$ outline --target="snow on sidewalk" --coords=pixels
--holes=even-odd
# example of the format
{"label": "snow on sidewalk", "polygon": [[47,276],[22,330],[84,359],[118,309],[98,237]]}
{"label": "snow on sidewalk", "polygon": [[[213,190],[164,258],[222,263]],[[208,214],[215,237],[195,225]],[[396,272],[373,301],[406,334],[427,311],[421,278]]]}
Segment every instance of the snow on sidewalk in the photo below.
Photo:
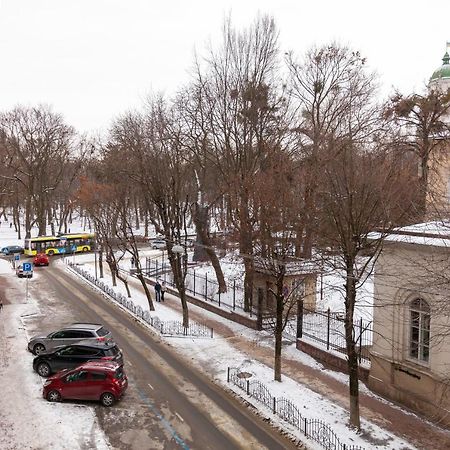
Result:
{"label": "snow on sidewalk", "polygon": [[[40,314],[31,296],[28,303],[5,304],[0,314],[0,378],[3,383],[0,399],[0,448],[6,450],[36,448],[70,450],[90,448],[101,450],[110,448],[107,439],[97,421],[94,409],[88,405],[69,403],[52,404],[42,398],[43,379],[33,371],[32,365],[33,357],[27,350],[28,337],[23,321],[29,315]],[[0,277],[9,276],[8,281],[16,284],[21,281],[14,276],[9,263],[0,258]]]}
{"label": "snow on sidewalk", "polygon": [[[362,427],[364,431],[364,436],[370,436],[370,442],[361,435],[348,427],[348,412],[321,395],[314,392],[306,386],[299,383],[284,375],[281,383],[273,381],[273,368],[254,360],[250,354],[242,352],[231,344],[228,339],[215,333],[214,339],[200,338],[164,338],[168,343],[189,359],[198,368],[209,375],[217,382],[227,388],[232,390],[249,402],[264,416],[269,418],[280,427],[290,432],[293,436],[301,441],[305,441],[304,435],[273,414],[261,404],[250,398],[246,397],[238,387],[227,383],[227,367],[234,367],[251,374],[252,378],[265,384],[273,396],[286,398],[293,402],[304,416],[310,419],[319,419],[329,424],[343,443],[354,445],[358,445],[367,449],[374,448],[373,442],[377,442],[376,449],[381,450],[414,449],[415,447],[377,425],[362,419]],[[162,320],[181,320],[181,314],[164,303],[154,303],[156,311],[150,313],[153,317],[157,316]],[[215,320],[226,323],[227,327],[231,327],[236,334],[246,335],[251,339],[257,339],[256,335],[262,332],[256,332],[222,318],[214,314]],[[131,300],[145,310],[149,311],[147,300],[134,281],[130,285],[132,295]],[[88,255],[83,255],[83,269],[93,274],[95,269]],[[123,284],[118,281],[118,286],[113,289],[119,293],[126,294]],[[312,448],[323,448],[316,444],[311,442],[307,444]],[[110,278],[106,277],[101,280],[105,283],[110,282]],[[207,316],[213,313],[203,311]],[[165,293],[167,297],[171,298],[170,294]]]}

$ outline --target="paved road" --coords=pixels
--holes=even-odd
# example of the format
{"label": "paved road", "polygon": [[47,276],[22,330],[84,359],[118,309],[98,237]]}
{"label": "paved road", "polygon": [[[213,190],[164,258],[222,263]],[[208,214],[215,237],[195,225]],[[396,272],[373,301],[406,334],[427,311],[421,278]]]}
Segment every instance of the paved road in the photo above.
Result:
{"label": "paved road", "polygon": [[108,409],[97,406],[96,410],[100,421],[113,447],[123,449],[170,449],[174,448],[193,449],[292,449],[297,447],[254,414],[237,400],[218,387],[179,356],[157,337],[123,311],[96,293],[83,282],[65,273],[61,264],[40,270],[37,292],[45,293],[48,289],[57,300],[47,300],[41,293],[41,299],[56,316],[59,308],[70,308],[74,321],[101,322],[112,331],[125,356],[125,366],[131,384],[126,396],[115,407]]}

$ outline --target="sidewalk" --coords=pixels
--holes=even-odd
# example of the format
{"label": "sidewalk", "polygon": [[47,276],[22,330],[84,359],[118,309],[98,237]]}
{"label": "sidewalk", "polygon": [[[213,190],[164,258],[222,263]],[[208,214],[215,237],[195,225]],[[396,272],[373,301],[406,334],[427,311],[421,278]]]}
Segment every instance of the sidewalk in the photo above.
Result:
{"label": "sidewalk", "polygon": [[[420,449],[446,450],[450,448],[450,432],[439,428],[412,413],[408,412],[373,394],[361,383],[361,391],[368,391],[360,393],[360,408],[361,416],[409,442]],[[326,371],[313,368],[294,358],[295,354],[298,350],[292,345],[291,351],[283,353],[282,370],[283,374],[304,385],[310,389],[348,410],[348,388],[346,384],[331,376]],[[249,340],[247,336],[235,331],[241,325],[233,324],[226,324],[223,318],[215,318],[213,314],[189,303],[189,311],[191,319],[213,328],[215,334],[227,338],[228,343],[241,352],[247,353],[263,364],[273,368],[273,349],[266,345],[262,345],[255,341]],[[166,293],[164,305],[181,313],[181,305],[178,298],[173,295]],[[129,280],[134,288],[142,289],[138,280]],[[374,449],[378,442],[373,442]]]}

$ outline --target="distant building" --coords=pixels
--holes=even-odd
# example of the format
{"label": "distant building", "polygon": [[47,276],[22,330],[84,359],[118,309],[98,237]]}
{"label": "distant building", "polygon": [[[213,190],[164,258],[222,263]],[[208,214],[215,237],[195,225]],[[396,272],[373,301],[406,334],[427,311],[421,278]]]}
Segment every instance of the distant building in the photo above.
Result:
{"label": "distant building", "polygon": [[445,91],[450,88],[450,58],[449,54],[450,50],[450,42],[447,42],[446,46],[447,46],[446,52],[442,58],[443,64],[438,68],[434,72],[430,79],[428,86],[430,90],[438,90]]}
{"label": "distant building", "polygon": [[[442,144],[431,155],[429,162],[429,178],[426,209],[428,220],[438,219],[444,217],[448,217],[450,210],[450,145],[449,140],[443,140],[441,136]],[[450,42],[447,42],[447,46],[446,51],[442,60],[443,64],[433,72],[429,82],[428,89],[431,91],[447,92],[450,88]],[[450,113],[445,120],[450,124]]]}

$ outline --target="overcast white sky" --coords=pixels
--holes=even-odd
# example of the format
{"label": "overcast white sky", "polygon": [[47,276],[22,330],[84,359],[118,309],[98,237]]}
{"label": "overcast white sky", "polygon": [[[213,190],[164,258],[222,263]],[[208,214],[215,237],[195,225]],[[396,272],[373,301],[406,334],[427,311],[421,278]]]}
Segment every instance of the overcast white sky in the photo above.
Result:
{"label": "overcast white sky", "polygon": [[151,91],[173,92],[187,80],[195,49],[201,54],[209,40],[217,41],[224,18],[230,11],[234,22],[238,27],[251,24],[258,12],[273,15],[279,28],[282,52],[292,50],[301,54],[314,44],[321,44],[336,40],[360,50],[372,68],[378,71],[385,95],[395,86],[405,93],[422,89],[434,70],[440,66],[446,43],[450,38],[450,0],[436,0],[420,3],[415,0],[380,0],[376,1],[340,0],[303,1],[299,0],[163,0],[156,2],[149,0],[0,0],[0,111],[8,110],[17,104],[34,105],[38,103],[49,103],[80,131],[106,131],[112,118],[128,109],[140,106],[145,96]]}

